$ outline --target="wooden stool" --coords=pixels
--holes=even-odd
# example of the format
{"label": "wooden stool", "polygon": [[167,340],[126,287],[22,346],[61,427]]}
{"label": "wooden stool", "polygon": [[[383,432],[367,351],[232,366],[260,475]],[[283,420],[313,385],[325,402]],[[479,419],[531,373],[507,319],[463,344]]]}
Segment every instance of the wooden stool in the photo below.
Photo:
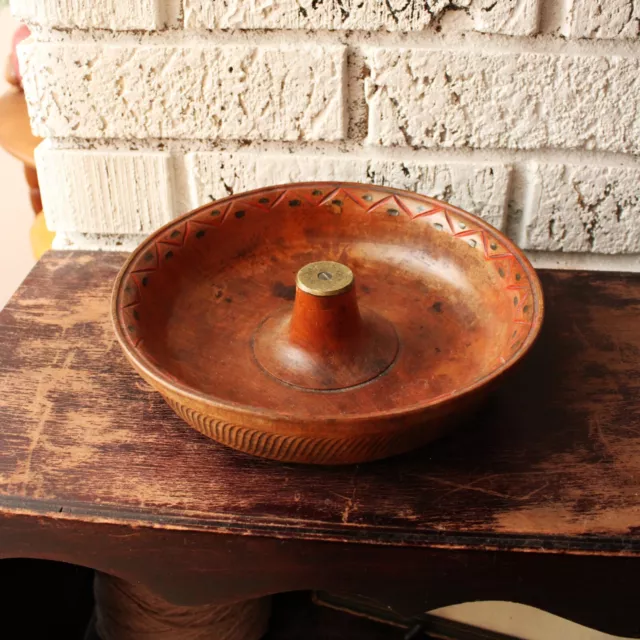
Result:
{"label": "wooden stool", "polygon": [[117,345],[108,318],[111,288],[124,254],[48,251],[0,315],[0,553],[4,558],[39,557],[88,566],[146,590],[176,606],[226,605],[282,592],[313,589],[363,597],[406,616],[469,600],[504,600],[528,604],[616,635],[640,637],[636,589],[640,544],[640,274],[540,271],[548,309],[541,337],[526,361],[466,427],[418,452],[384,461],[351,467],[305,467],[256,459],[216,444],[185,425],[131,369]]}
{"label": "wooden stool", "polygon": [[51,248],[55,234],[48,229],[45,221],[44,214],[41,210],[36,216],[30,230],[30,240],[33,254],[36,260],[40,259],[44,253]]}
{"label": "wooden stool", "polygon": [[7,68],[6,79],[16,87],[0,96],[0,146],[24,164],[24,174],[30,190],[31,205],[36,216],[30,231],[31,246],[35,258],[39,259],[45,251],[51,248],[53,238],[55,234],[47,229],[42,212],[42,206],[34,155],[34,150],[42,140],[32,135],[26,102],[23,94],[10,70],[10,64]]}
{"label": "wooden stool", "polygon": [[34,156],[34,150],[42,140],[32,135],[27,107],[23,92],[17,87],[0,96],[0,147],[22,162],[24,166],[25,177],[30,189],[31,204],[35,214],[42,210]]}

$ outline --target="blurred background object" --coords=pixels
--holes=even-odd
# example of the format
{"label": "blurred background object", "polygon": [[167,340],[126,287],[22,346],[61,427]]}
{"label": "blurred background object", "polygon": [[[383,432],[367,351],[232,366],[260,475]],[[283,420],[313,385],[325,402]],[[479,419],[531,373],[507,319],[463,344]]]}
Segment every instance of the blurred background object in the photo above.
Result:
{"label": "blurred background object", "polygon": [[12,44],[9,60],[10,71],[16,82],[11,84],[21,85],[22,81],[22,77],[20,71],[16,49],[18,44],[28,37],[30,34],[29,28],[25,25],[20,25],[13,35]]}
{"label": "blurred background object", "polygon": [[34,150],[41,140],[31,134],[26,104],[20,85],[21,79],[16,53],[16,46],[30,34],[29,29],[12,18],[6,3],[0,3],[0,55],[4,55],[6,62],[4,78],[0,79],[0,147],[5,151],[0,153],[0,174],[2,178],[2,204],[0,208],[0,220],[4,235],[4,249],[0,256],[0,309],[25,276],[37,258],[50,247],[54,234],[48,231],[43,217],[34,158]]}

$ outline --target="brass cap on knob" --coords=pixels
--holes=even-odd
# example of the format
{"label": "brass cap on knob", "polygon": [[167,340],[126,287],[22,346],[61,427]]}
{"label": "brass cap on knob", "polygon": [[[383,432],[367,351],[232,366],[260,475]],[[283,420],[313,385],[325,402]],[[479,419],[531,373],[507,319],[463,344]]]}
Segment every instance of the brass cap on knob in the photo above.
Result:
{"label": "brass cap on knob", "polygon": [[308,264],[300,269],[297,275],[296,282],[298,289],[313,296],[324,297],[335,296],[346,292],[352,288],[354,281],[354,275],[350,268],[343,264],[331,261],[320,261]]}

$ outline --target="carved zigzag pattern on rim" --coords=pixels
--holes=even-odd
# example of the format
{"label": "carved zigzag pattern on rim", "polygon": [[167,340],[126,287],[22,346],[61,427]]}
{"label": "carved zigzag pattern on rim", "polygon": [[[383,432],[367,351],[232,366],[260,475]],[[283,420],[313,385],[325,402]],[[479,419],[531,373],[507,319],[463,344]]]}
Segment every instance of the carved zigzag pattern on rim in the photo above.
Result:
{"label": "carved zigzag pattern on rim", "polygon": [[308,462],[312,459],[315,464],[353,463],[365,460],[369,460],[388,455],[391,442],[403,440],[403,432],[353,440],[301,437],[280,435],[225,422],[205,415],[198,411],[188,407],[177,401],[164,396],[165,400],[178,416],[199,432],[229,447],[255,456],[288,462]]}
{"label": "carved zigzag pattern on rim", "polygon": [[[399,216],[401,212],[411,220],[426,220],[437,230],[446,233],[479,251],[487,261],[492,262],[500,277],[504,278],[507,292],[519,290],[518,300],[514,308],[514,323],[530,327],[533,320],[525,315],[530,308],[526,300],[530,292],[529,282],[509,282],[512,272],[518,264],[517,258],[492,234],[460,216],[447,204],[419,194],[397,194],[386,188],[374,185],[344,185],[340,183],[323,183],[322,189],[315,189],[306,185],[292,185],[287,188],[274,187],[265,189],[261,192],[233,197],[225,203],[194,211],[190,217],[169,228],[153,241],[130,267],[130,281],[124,288],[136,291],[121,301],[120,307],[126,334],[136,349],[143,343],[136,308],[140,302],[147,279],[164,261],[172,259],[176,253],[184,248],[189,237],[202,238],[210,231],[230,221],[242,220],[251,211],[268,212],[282,205],[295,209],[303,202],[314,208],[342,209],[343,201],[348,198],[366,214],[385,210],[390,216]],[[510,347],[517,348],[522,342],[517,339]],[[522,274],[515,274],[518,281]]]}

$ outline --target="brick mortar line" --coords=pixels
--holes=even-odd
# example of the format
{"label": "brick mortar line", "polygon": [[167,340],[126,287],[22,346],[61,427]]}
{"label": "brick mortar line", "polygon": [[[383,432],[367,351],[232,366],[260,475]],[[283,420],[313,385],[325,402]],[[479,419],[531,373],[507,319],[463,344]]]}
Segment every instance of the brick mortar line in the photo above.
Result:
{"label": "brick mortar line", "polygon": [[640,156],[619,152],[579,149],[551,149],[547,148],[531,149],[416,149],[409,147],[399,147],[367,146],[358,141],[285,143],[273,141],[254,142],[246,145],[233,140],[214,140],[166,139],[149,138],[136,140],[114,139],[48,138],[50,149],[104,152],[117,151],[128,151],[132,153],[157,152],[166,152],[177,157],[191,153],[211,152],[241,154],[301,154],[320,157],[328,155],[350,156],[359,159],[437,162],[499,162],[504,164],[531,163],[537,162],[546,163],[611,167],[615,166],[640,169]]}
{"label": "brick mortar line", "polygon": [[92,30],[68,30],[35,28],[32,37],[41,44],[96,44],[176,46],[230,45],[280,46],[305,44],[326,45],[341,45],[364,49],[370,47],[407,47],[424,50],[443,50],[476,52],[480,54],[529,53],[567,55],[640,57],[640,39],[570,39],[550,34],[541,34],[530,36],[510,36],[492,33],[469,32],[455,33],[432,33],[428,31],[398,32],[341,31],[325,30],[221,30],[203,31],[175,29],[155,32]]}

